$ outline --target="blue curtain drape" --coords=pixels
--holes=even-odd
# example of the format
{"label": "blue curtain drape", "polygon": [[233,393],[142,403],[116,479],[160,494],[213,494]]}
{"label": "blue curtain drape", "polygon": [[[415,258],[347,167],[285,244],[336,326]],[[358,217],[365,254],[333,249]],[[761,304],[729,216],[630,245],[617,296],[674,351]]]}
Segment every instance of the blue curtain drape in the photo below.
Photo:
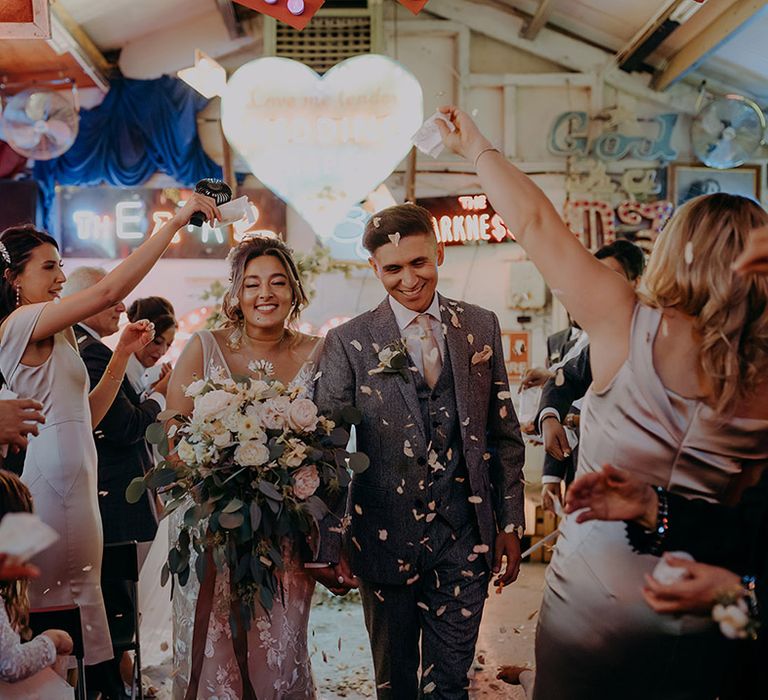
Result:
{"label": "blue curtain drape", "polygon": [[81,111],[79,133],[73,146],[59,158],[35,162],[34,175],[41,188],[44,220],[47,227],[57,185],[95,185],[136,186],[145,182],[156,172],[164,172],[186,187],[205,177],[221,177],[221,168],[205,154],[198,138],[196,116],[208,101],[181,80],[168,76],[152,80],[115,79],[111,81],[110,90],[101,104],[94,109]]}

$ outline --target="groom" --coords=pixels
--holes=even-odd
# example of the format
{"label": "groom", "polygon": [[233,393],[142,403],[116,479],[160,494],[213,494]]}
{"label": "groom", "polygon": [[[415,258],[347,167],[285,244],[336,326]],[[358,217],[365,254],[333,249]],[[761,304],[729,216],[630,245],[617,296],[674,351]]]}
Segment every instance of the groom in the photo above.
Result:
{"label": "groom", "polygon": [[[436,699],[467,698],[467,672],[471,666],[491,571],[505,584],[515,581],[519,568],[521,530],[524,523],[522,475],[524,448],[509,391],[498,321],[494,313],[466,303],[449,300],[437,293],[438,269],[444,258],[444,247],[436,241],[430,213],[419,206],[408,204],[385,209],[368,221],[363,240],[372,268],[389,295],[378,307],[327,333],[314,399],[323,413],[331,414],[353,403],[365,416],[357,429],[357,447],[371,459],[369,468],[353,477],[349,494],[341,494],[334,511],[321,522],[319,548],[313,570],[316,579],[338,594],[359,584],[375,667],[378,698],[413,700],[419,695],[419,661],[421,657],[421,691]],[[347,513],[352,522],[344,536],[340,522]]]}

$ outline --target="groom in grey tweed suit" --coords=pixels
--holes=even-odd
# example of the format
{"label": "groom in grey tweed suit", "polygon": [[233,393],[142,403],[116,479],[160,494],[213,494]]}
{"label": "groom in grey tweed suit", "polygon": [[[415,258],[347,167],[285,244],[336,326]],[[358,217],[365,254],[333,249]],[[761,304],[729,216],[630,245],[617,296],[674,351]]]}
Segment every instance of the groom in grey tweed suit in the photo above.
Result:
{"label": "groom in grey tweed suit", "polygon": [[314,398],[323,413],[332,414],[353,403],[365,416],[357,429],[357,448],[370,457],[370,468],[354,476],[348,493],[342,493],[321,525],[318,552],[312,570],[317,579],[339,595],[359,584],[375,667],[378,698],[408,700],[428,692],[433,699],[467,698],[468,677],[492,571],[505,584],[516,580],[519,568],[519,537],[524,523],[522,470],[525,450],[509,392],[498,321],[494,313],[466,303],[449,300],[436,292],[439,268],[445,252],[435,239],[430,212],[416,205],[401,205],[381,211],[368,222],[363,240],[373,268],[389,296],[376,308],[328,332]]}

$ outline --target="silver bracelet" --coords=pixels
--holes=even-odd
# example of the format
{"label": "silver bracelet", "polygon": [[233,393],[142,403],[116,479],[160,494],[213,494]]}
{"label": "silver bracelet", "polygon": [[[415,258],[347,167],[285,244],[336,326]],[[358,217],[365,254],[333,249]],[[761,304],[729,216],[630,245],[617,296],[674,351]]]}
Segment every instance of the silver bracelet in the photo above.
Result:
{"label": "silver bracelet", "polygon": [[477,167],[480,157],[487,152],[496,151],[494,152],[500,153],[499,149],[493,146],[489,146],[481,150],[476,157],[474,161],[474,169],[477,169]]}

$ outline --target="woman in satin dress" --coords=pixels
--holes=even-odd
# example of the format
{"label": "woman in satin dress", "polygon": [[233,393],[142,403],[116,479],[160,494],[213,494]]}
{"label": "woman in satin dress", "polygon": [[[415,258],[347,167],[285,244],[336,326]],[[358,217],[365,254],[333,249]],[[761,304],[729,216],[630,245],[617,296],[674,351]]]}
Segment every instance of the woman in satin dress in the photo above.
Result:
{"label": "woman in satin dress", "polygon": [[66,278],[55,239],[31,226],[6,229],[0,236],[0,369],[7,386],[17,394],[41,401],[46,420],[37,437],[30,439],[21,478],[30,490],[39,517],[58,532],[61,540],[36,559],[42,575],[30,584],[30,607],[78,604],[82,616],[86,665],[91,666],[113,657],[100,583],[103,538],[97,498],[97,459],[92,430],[107,412],[121,384],[130,355],[153,339],[153,325],[143,320],[126,326],[101,382],[89,390],[87,372],[77,350],[72,325],[117,303],[141,281],[167,248],[176,232],[199,210],[210,220],[219,214],[211,199],[195,195],[168,223],[97,284],[86,290],[61,299],[59,295]]}
{"label": "woman in satin dress", "polygon": [[[483,190],[561,302],[590,337],[593,380],[582,410],[578,475],[598,470],[607,462],[684,497],[724,502],[759,476],[759,467],[768,457],[768,281],[763,276],[735,276],[731,266],[744,249],[749,232],[768,223],[768,214],[751,199],[722,193],[700,196],[681,206],[657,239],[645,274],[643,296],[638,296],[624,278],[600,264],[568,229],[546,195],[484,138],[470,117],[456,108],[443,108],[456,129],[453,134],[438,120],[446,145],[475,164]],[[659,558],[634,555],[626,539],[623,524],[594,521],[579,525],[569,516],[562,523],[555,555],[549,568],[537,632],[534,700],[703,700],[716,697],[727,662],[715,624],[686,616],[672,618],[654,613],[642,599],[643,575],[652,571]]]}

